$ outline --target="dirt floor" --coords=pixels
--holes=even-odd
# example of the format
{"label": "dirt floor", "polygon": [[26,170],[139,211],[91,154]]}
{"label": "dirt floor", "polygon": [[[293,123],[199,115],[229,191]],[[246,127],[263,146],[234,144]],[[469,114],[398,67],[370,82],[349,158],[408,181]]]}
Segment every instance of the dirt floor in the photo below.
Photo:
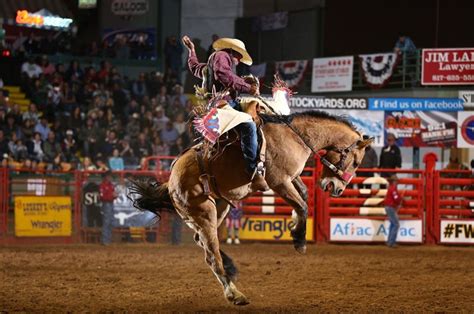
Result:
{"label": "dirt floor", "polygon": [[235,312],[240,311],[261,313],[266,312],[291,312],[380,311],[415,312],[474,311],[474,248],[463,247],[421,246],[402,247],[391,249],[381,246],[331,245],[310,245],[306,255],[300,255],[294,251],[291,245],[273,244],[246,244],[239,246],[223,246],[224,250],[234,259],[240,271],[237,284],[241,291],[249,297],[251,304],[241,308],[227,303],[217,281],[205,264],[202,251],[197,246],[189,245],[175,247],[150,245],[130,244],[105,247],[97,245],[67,246],[45,246],[0,248],[0,311],[77,312],[91,311],[138,312]]}

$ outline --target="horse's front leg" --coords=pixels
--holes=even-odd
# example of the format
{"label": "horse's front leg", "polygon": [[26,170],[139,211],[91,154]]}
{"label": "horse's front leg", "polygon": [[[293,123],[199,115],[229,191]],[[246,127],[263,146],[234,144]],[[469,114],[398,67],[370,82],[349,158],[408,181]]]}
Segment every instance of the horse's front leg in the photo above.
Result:
{"label": "horse's front leg", "polygon": [[273,188],[273,190],[279,194],[283,199],[293,207],[294,211],[293,219],[295,224],[291,229],[291,233],[295,249],[300,253],[304,254],[306,251],[306,221],[308,213],[308,208],[306,200],[307,198],[307,188],[299,177],[293,181],[289,180]]}

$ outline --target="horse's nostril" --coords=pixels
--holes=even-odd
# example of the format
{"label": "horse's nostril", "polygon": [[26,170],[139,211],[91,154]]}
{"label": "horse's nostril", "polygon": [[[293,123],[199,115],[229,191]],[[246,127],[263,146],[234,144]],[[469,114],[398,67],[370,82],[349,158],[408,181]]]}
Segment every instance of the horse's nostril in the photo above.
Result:
{"label": "horse's nostril", "polygon": [[335,194],[338,196],[342,195],[343,191],[343,189],[339,188],[337,190],[336,188]]}

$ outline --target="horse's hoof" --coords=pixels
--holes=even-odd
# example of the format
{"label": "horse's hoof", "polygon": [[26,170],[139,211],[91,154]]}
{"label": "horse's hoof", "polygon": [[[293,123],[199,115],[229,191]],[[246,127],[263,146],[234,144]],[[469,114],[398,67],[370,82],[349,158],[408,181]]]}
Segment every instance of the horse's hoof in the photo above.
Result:
{"label": "horse's hoof", "polygon": [[235,305],[245,305],[249,304],[249,302],[247,298],[243,295],[241,295],[234,298],[233,303]]}
{"label": "horse's hoof", "polygon": [[301,245],[303,246],[295,246],[295,250],[299,253],[301,254],[305,254],[307,249],[306,245]]}

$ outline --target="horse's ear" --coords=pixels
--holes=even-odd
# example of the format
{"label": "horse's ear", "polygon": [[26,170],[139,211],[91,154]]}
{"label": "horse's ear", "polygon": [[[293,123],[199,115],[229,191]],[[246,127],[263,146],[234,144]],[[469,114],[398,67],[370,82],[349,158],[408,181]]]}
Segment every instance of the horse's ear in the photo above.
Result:
{"label": "horse's ear", "polygon": [[367,147],[374,143],[374,137],[366,138],[364,136],[364,139],[359,141],[358,142],[357,144],[359,149],[362,149]]}

